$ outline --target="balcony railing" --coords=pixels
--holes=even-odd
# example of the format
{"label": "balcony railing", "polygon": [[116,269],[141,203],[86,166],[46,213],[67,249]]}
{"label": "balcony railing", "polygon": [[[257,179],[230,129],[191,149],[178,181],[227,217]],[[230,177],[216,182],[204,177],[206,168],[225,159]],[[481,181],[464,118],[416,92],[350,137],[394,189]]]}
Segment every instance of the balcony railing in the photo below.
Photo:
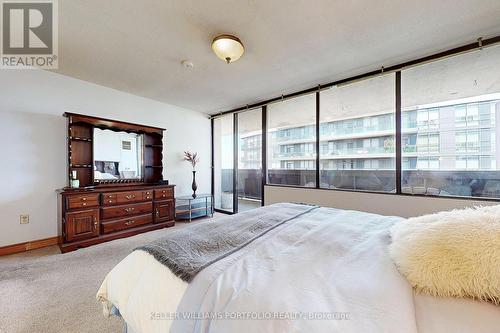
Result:
{"label": "balcony railing", "polygon": [[297,151],[299,152],[284,152],[274,153],[273,156],[275,158],[286,158],[299,157],[297,158],[308,157],[313,158],[315,155],[315,153],[313,152]]}
{"label": "balcony railing", "polygon": [[[362,148],[344,149],[332,151],[325,149],[321,149],[321,156],[341,156],[358,155],[381,154],[391,154],[395,153],[395,147],[370,147],[368,148]],[[313,152],[282,152],[273,154],[273,158],[281,158],[294,157],[299,158],[303,157],[314,158],[316,154]],[[428,152],[439,153],[439,147],[435,147],[431,146],[427,147],[422,145],[418,150],[416,145],[408,145],[403,147],[403,153]]]}
{"label": "balcony railing", "polygon": [[394,126],[391,121],[390,123],[381,124],[377,126],[348,127],[346,128],[332,128],[325,124],[320,124],[320,132],[322,136],[340,136],[356,134],[362,134],[376,132],[380,132],[394,130]]}
{"label": "balcony railing", "polygon": [[[465,171],[443,170],[404,170],[402,177],[402,188],[404,193],[472,197],[489,197],[500,198],[500,171]],[[321,188],[342,189],[347,189],[367,191],[395,192],[395,170],[322,170],[320,174],[320,184]],[[310,170],[269,169],[268,178],[270,184],[315,187],[315,170]],[[238,193],[239,197],[261,198],[261,170],[253,169],[238,170]],[[223,191],[232,192],[232,170],[222,170]]]}
{"label": "balcony railing", "polygon": [[[407,193],[473,197],[493,197],[500,198],[500,171],[450,171],[438,170],[434,171],[426,170],[404,170],[402,177],[403,192]],[[391,170],[322,170],[320,174],[320,184],[321,188],[342,189],[348,189],[370,191],[395,192],[396,188],[395,181],[395,171]],[[315,175],[315,170],[269,170],[269,182],[275,184],[281,184],[301,186],[314,186],[314,182],[310,183]]]}
{"label": "balcony railing", "polygon": [[381,154],[394,153],[396,148],[392,147],[363,147],[363,148],[341,149],[332,151],[328,150],[326,153],[322,151],[322,155],[328,156],[328,155],[332,156],[353,155]]}

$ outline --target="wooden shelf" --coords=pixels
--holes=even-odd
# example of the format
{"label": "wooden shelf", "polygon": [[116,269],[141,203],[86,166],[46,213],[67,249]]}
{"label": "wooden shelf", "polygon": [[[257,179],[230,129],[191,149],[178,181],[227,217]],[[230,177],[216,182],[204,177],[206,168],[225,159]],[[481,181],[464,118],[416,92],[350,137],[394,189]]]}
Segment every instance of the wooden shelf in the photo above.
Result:
{"label": "wooden shelf", "polygon": [[76,137],[69,137],[69,140],[76,141],[91,142],[92,142],[92,139],[88,138]]}
{"label": "wooden shelf", "polygon": [[[152,127],[112,120],[71,113],[64,114],[68,119],[67,124],[68,131],[66,135],[67,141],[68,162],[67,164],[70,171],[77,171],[77,176],[81,186],[106,186],[106,183],[98,183],[94,182],[94,134],[94,128],[106,129],[118,132],[124,131],[137,133],[143,135],[142,155],[142,159],[144,167],[144,177],[142,182],[147,183],[157,183],[163,180],[163,173],[164,167],[162,166],[163,152],[163,128]],[[68,185],[71,181],[71,172],[68,172]]]}

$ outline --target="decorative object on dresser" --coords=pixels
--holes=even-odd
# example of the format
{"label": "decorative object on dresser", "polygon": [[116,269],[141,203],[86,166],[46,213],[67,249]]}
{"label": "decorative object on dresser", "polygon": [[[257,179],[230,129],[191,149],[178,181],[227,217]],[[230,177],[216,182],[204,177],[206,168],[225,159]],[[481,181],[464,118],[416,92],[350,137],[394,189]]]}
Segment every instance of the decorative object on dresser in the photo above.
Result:
{"label": "decorative object on dresser", "polygon": [[[173,226],[175,222],[175,205],[174,186],[163,180],[162,170],[163,144],[163,129],[159,128],[70,113],[64,113],[68,120],[68,166],[69,184],[73,186],[59,190],[61,198],[61,251],[66,252],[110,240],[125,237],[152,230]],[[78,180],[80,187],[74,188],[74,180]]]}
{"label": "decorative object on dresser", "polygon": [[192,197],[196,199],[196,193],[197,187],[195,175],[196,175],[196,165],[199,161],[199,157],[198,157],[197,153],[192,153],[188,151],[184,151],[184,160],[189,162],[192,166],[193,170],[192,169],[193,176],[192,187],[193,193]]}
{"label": "decorative object on dresser", "polygon": [[70,186],[73,188],[78,188],[80,187],[79,182],[77,175],[77,171],[75,170],[73,170],[72,173],[72,177],[70,182]]}

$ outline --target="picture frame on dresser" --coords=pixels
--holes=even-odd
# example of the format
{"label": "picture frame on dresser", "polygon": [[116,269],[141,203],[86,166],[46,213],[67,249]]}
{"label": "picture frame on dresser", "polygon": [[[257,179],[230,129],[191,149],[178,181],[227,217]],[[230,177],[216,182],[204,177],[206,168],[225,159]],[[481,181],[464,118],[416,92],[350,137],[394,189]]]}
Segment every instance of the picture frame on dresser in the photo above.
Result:
{"label": "picture frame on dresser", "polygon": [[[163,133],[166,129],[72,113],[64,113],[67,120],[67,152],[68,156],[67,165],[68,186],[59,190],[60,248],[63,253],[107,241],[175,225],[175,186],[163,180]],[[126,163],[120,160],[120,156],[129,156],[133,154],[133,167],[120,167]],[[107,139],[100,139],[96,154],[96,133],[106,132]],[[101,175],[111,169],[113,174],[102,178]],[[70,186],[75,183],[79,185],[76,189]],[[99,161],[94,158],[99,154]]]}

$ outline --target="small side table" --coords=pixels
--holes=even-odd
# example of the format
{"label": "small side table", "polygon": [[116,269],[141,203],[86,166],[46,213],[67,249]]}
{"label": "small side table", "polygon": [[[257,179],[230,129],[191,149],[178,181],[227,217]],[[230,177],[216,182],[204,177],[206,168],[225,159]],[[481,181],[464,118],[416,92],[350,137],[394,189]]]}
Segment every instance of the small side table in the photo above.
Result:
{"label": "small side table", "polygon": [[213,196],[210,194],[197,194],[195,198],[191,195],[176,197],[176,203],[179,203],[179,206],[176,206],[176,219],[187,219],[191,222],[193,218],[212,215],[210,216],[213,217],[214,209],[213,200]]}

